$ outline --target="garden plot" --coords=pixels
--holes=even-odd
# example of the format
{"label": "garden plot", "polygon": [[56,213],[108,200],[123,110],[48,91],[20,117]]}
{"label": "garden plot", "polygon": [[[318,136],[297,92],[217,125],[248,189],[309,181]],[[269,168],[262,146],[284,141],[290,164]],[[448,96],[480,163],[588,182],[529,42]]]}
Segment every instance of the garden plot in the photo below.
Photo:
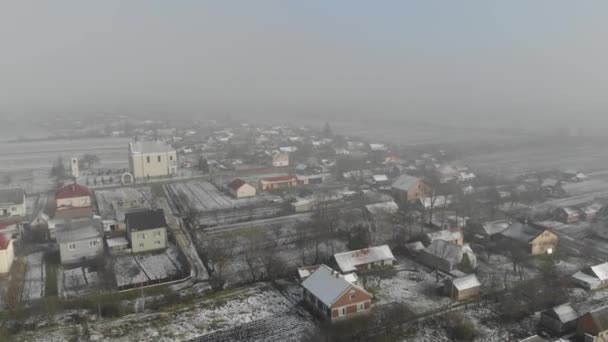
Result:
{"label": "garden plot", "polygon": [[183,265],[179,262],[176,250],[174,246],[170,246],[166,251],[153,254],[127,255],[118,256],[114,257],[114,262],[113,266],[117,284],[119,288],[145,285],[151,282],[156,283],[162,281],[182,278],[185,274]]}
{"label": "garden plot", "polygon": [[230,209],[242,207],[253,206],[264,201],[262,197],[256,197],[244,199],[235,199],[223,193],[212,184],[208,182],[198,181],[191,181],[183,183],[175,183],[168,186],[169,191],[177,206],[181,208],[190,208],[199,211],[210,211],[226,209]]}
{"label": "garden plot", "polygon": [[[295,312],[294,306],[273,287],[263,282],[246,288],[225,291],[208,298],[198,299],[185,303],[164,306],[153,312],[133,314],[117,319],[107,319],[88,322],[87,329],[91,340],[106,341],[185,341],[193,339],[204,341],[218,341],[220,336],[224,336],[230,341],[297,341],[302,339],[302,334],[315,329],[314,325]],[[69,341],[74,332],[74,325],[58,322],[41,330],[24,331],[15,338],[21,341],[45,340],[62,341]],[[248,340],[240,331],[250,333],[254,338]],[[222,330],[222,335],[210,335],[208,339],[204,335],[215,333]]]}
{"label": "garden plot", "polygon": [[26,302],[39,299],[44,296],[45,278],[44,256],[43,252],[38,252],[27,255],[25,259],[26,265],[27,263],[22,296],[22,300]]}
{"label": "garden plot", "polygon": [[149,279],[143,271],[135,261],[132,255],[125,255],[123,256],[118,256],[113,258],[113,269],[116,279],[116,283],[119,288],[138,285],[146,283]]}
{"label": "garden plot", "polygon": [[181,276],[181,267],[178,263],[177,265],[167,254],[164,253],[160,254],[153,254],[137,255],[133,257],[150,280],[162,280],[174,278]]}
{"label": "garden plot", "polygon": [[66,297],[84,294],[95,288],[98,282],[98,277],[97,272],[91,270],[87,267],[79,267],[75,268],[69,269],[60,268],[58,278],[59,283],[58,286],[59,295]]}

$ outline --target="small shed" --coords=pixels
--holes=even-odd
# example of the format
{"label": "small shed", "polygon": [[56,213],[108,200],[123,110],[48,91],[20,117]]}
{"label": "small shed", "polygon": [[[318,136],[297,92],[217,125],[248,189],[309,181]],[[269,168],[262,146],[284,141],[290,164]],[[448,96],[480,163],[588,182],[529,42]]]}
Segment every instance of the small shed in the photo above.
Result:
{"label": "small shed", "polygon": [[568,303],[552,308],[541,313],[541,325],[551,333],[551,334],[559,336],[575,331],[578,318],[579,318],[579,313]]}
{"label": "small shed", "polygon": [[446,280],[444,289],[447,296],[451,297],[453,299],[458,301],[470,299],[479,296],[481,284],[475,274],[470,274],[465,276]]}

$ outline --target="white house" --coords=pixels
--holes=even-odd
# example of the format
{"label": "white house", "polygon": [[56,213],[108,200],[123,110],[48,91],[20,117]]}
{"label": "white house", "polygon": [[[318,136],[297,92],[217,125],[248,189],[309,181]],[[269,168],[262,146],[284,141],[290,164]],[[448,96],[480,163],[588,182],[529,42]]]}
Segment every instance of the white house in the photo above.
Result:
{"label": "white house", "polygon": [[7,235],[0,234],[0,274],[5,274],[9,272],[11,267],[14,260],[14,253],[13,240]]}
{"label": "white house", "polygon": [[285,167],[289,165],[289,154],[287,153],[282,153],[278,152],[280,153],[274,153],[272,157],[272,165],[275,167]]}
{"label": "white house", "polygon": [[59,246],[61,264],[71,264],[94,259],[103,253],[103,249],[102,232],[103,228],[100,221],[95,220],[87,220],[67,223],[55,232],[56,239]]}

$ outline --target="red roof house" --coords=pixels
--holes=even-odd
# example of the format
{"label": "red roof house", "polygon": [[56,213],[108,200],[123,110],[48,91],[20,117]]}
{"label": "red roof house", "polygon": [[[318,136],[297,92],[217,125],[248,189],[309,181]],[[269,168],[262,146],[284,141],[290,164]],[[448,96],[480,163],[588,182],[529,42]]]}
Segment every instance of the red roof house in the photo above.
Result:
{"label": "red roof house", "polygon": [[91,190],[84,186],[75,183],[64,186],[55,192],[56,207],[57,209],[55,216],[57,218],[71,219],[81,217],[87,217],[92,215]]}
{"label": "red roof house", "polygon": [[91,196],[91,191],[87,187],[77,184],[70,184],[58,189],[55,193],[55,199],[57,200],[61,199],[76,198],[88,196]]}

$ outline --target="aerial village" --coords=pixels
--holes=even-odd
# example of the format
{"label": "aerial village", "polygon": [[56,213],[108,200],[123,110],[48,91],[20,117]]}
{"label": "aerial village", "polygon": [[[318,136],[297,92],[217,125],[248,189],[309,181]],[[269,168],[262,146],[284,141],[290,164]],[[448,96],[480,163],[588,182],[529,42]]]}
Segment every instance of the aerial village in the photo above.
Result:
{"label": "aerial village", "polygon": [[399,146],[333,131],[330,123],[318,128],[208,121],[187,127],[174,127],[165,122],[149,121],[124,124],[124,118],[113,127],[100,127],[88,123],[63,131],[51,126],[73,149],[57,147],[47,152],[36,151],[35,165],[20,170],[21,161],[3,157],[5,167],[0,194],[0,335],[20,341],[54,340],[129,341],[145,340],[242,341],[601,341],[608,339],[608,182],[606,170],[564,169],[558,165],[542,170],[496,173],[466,162],[449,146]]}

